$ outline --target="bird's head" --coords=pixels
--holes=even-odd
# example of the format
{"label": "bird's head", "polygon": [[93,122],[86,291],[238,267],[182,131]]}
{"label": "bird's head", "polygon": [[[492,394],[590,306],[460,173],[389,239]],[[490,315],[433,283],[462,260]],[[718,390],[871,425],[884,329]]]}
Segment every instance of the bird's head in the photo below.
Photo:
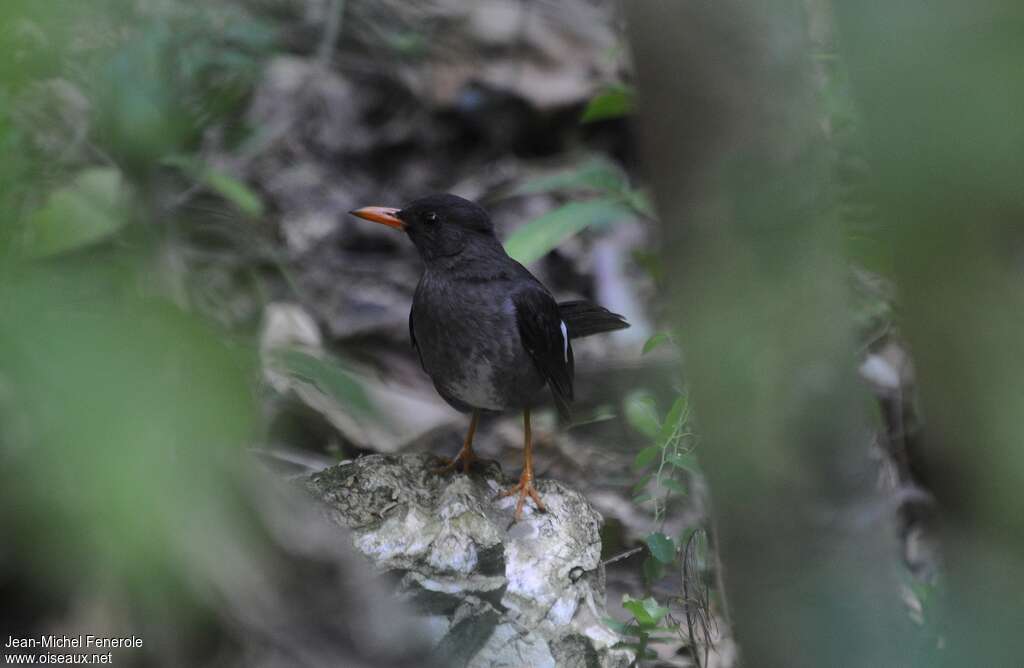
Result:
{"label": "bird's head", "polygon": [[473,202],[451,194],[438,194],[417,199],[400,209],[374,206],[357,209],[349,212],[357,217],[405,231],[425,261],[459,254],[468,246],[478,243],[496,244],[495,233],[489,216],[483,208]]}

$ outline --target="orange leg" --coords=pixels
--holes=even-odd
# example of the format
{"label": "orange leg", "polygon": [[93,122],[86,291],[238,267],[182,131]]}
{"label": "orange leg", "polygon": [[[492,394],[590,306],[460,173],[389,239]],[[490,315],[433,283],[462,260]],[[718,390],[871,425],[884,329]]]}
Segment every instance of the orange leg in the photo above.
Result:
{"label": "orange leg", "polygon": [[498,498],[501,498],[518,494],[518,501],[516,505],[514,517],[515,521],[521,520],[522,512],[527,496],[531,498],[540,512],[546,512],[546,509],[533,483],[532,445],[532,436],[529,409],[524,409],[524,467],[518,484],[499,494]]}
{"label": "orange leg", "polygon": [[450,460],[446,465],[436,470],[437,473],[445,473],[453,471],[461,461],[463,473],[468,473],[472,463],[478,459],[472,448],[472,444],[479,419],[479,412],[473,411],[468,431],[465,440],[461,449],[454,459]]}

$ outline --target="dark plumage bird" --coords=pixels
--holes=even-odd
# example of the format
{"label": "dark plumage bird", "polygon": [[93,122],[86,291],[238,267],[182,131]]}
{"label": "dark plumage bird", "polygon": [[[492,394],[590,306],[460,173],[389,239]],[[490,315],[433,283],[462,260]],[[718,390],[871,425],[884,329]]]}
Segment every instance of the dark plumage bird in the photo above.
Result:
{"label": "dark plumage bird", "polygon": [[401,209],[368,206],[351,212],[354,216],[404,230],[418,250],[425,267],[413,298],[409,324],[411,340],[425,372],[431,377],[439,394],[453,407],[472,416],[463,448],[444,470],[452,470],[461,462],[465,472],[475,457],[471,446],[481,411],[524,410],[524,467],[519,483],[502,495],[519,495],[515,516],[519,520],[526,497],[531,497],[540,511],[545,508],[533,484],[532,448],[529,403],[546,384],[550,388],[559,412],[567,416],[573,396],[574,361],[570,339],[629,327],[622,317],[588,301],[557,302],[544,285],[519,263],[508,256],[496,236],[488,213],[475,203],[450,194],[424,196]]}

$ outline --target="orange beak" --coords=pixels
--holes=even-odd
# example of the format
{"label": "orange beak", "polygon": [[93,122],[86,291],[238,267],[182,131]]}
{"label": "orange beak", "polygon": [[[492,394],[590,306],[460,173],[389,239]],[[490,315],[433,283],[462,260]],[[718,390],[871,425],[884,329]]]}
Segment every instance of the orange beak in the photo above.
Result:
{"label": "orange beak", "polygon": [[371,206],[350,211],[350,214],[363,219],[382,224],[398,229],[405,229],[405,223],[398,218],[396,215],[401,209]]}

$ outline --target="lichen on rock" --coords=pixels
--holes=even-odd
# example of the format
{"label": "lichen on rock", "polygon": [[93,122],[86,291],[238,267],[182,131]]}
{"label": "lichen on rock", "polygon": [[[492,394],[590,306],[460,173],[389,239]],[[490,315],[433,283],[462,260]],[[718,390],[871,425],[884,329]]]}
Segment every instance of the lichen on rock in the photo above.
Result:
{"label": "lichen on rock", "polygon": [[373,455],[346,462],[309,476],[306,485],[322,502],[328,518],[352,531],[355,546],[381,571],[399,574],[399,594],[418,612],[427,617],[435,634],[440,664],[476,668],[562,666],[605,668],[627,666],[633,658],[628,651],[614,648],[620,639],[605,623],[605,591],[599,531],[603,519],[581,494],[551,479],[536,482],[548,510],[541,514],[528,505],[521,522],[512,522],[515,498],[495,499],[499,491],[511,484],[496,465],[470,475],[440,475],[433,472],[439,462],[431,455],[403,455]]}

